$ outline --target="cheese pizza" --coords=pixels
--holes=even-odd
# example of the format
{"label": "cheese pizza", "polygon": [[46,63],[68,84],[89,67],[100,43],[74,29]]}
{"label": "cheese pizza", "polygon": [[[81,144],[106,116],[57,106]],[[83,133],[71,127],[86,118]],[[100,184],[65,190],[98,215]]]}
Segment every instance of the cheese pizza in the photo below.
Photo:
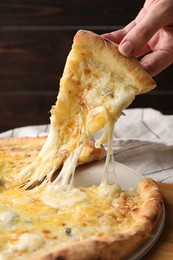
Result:
{"label": "cheese pizza", "polygon": [[[163,208],[161,195],[155,182],[150,179],[141,180],[137,188],[123,192],[118,184],[109,182],[110,167],[110,160],[113,160],[112,144],[114,125],[124,109],[133,101],[136,95],[147,92],[155,87],[155,83],[135,59],[123,57],[118,51],[117,45],[91,32],[81,30],[75,35],[72,49],[67,59],[63,75],[60,82],[60,88],[56,104],[52,107],[50,131],[47,138],[11,139],[0,141],[0,231],[0,259],[66,259],[70,260],[99,259],[122,259],[128,256],[150,237],[162,213]],[[99,185],[93,185],[89,187],[75,187],[74,182],[75,169],[80,164],[103,158],[105,151],[102,145],[108,141],[108,148],[102,181]],[[90,139],[102,128],[104,133],[96,143]]]}

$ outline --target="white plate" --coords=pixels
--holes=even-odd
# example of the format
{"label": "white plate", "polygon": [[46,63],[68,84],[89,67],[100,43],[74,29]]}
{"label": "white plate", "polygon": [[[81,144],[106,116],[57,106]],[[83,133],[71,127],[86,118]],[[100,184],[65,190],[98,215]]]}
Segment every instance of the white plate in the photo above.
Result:
{"label": "white plate", "polygon": [[[104,170],[104,162],[106,161],[102,161],[94,163],[93,163],[81,166],[80,165],[76,171],[74,183],[75,183],[75,186],[83,186],[87,187],[92,185],[93,184],[99,185],[102,179],[102,177]],[[118,184],[120,185],[123,190],[127,190],[132,187],[136,187],[138,183],[143,177],[139,174],[137,173],[133,170],[115,161],[114,166],[114,167]],[[144,256],[154,245],[160,236],[164,226],[165,220],[165,210],[163,207],[163,212],[153,233],[151,237],[132,255],[127,259],[130,260],[138,260]],[[114,177],[110,176],[110,182],[114,181]]]}
{"label": "white plate", "polygon": [[[92,185],[93,184],[99,185],[102,179],[104,168],[105,161],[103,159],[102,161],[86,164],[78,167],[75,174],[75,186],[82,186],[87,187]],[[131,169],[117,162],[114,162],[114,166],[117,183],[121,186],[121,189],[126,190],[127,190],[132,187],[136,187],[138,183],[143,177]],[[109,179],[111,184],[114,180],[114,175],[110,174]]]}

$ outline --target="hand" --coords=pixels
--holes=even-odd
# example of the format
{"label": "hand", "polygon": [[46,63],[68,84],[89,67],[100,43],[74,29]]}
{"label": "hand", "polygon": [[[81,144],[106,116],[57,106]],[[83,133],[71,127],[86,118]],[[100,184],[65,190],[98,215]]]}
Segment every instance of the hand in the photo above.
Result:
{"label": "hand", "polygon": [[119,50],[124,56],[128,57],[132,56],[139,57],[144,55],[140,62],[144,68],[151,76],[155,76],[167,67],[173,63],[173,0],[146,0],[145,4],[137,16],[132,22],[122,29],[111,33],[104,34],[103,37],[115,42],[119,44]]}

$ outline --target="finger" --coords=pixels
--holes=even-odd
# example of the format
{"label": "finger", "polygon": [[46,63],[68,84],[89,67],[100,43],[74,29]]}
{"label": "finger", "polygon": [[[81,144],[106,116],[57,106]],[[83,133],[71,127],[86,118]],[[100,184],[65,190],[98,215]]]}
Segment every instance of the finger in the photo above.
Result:
{"label": "finger", "polygon": [[151,53],[145,56],[144,57],[140,62],[143,67],[152,77],[157,75],[158,74],[173,63],[173,53],[169,52],[166,50],[158,50],[156,51]]}
{"label": "finger", "polygon": [[122,29],[109,33],[108,33],[101,35],[105,38],[118,44],[121,42],[124,37],[126,33],[123,29]]}
{"label": "finger", "polygon": [[136,24],[135,20],[134,20],[128,24],[124,27],[125,34],[127,34]]}
{"label": "finger", "polygon": [[137,58],[147,54],[147,53],[151,51],[151,49],[148,44],[146,45],[141,49],[138,51],[134,52],[134,57],[136,57]]}
{"label": "finger", "polygon": [[144,18],[132,28],[126,35],[121,42],[119,46],[119,50],[123,55],[128,57],[134,55],[134,53],[139,51],[142,47],[146,45],[147,43],[152,37],[162,26],[161,20],[160,18],[160,14],[153,15],[151,12],[149,12],[143,17]]}
{"label": "finger", "polygon": [[110,33],[106,33],[102,35],[105,38],[118,44],[120,43],[125,36],[135,25],[135,21],[131,21],[133,22],[130,22],[127,26],[122,29],[114,31]]}

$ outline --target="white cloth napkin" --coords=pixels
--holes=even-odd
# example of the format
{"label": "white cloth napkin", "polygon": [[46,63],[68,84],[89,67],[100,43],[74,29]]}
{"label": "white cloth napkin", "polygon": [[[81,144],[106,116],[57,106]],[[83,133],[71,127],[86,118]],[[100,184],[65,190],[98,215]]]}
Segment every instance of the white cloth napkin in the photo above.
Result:
{"label": "white cloth napkin", "polygon": [[[145,177],[150,177],[157,181],[171,183],[173,183],[173,115],[165,115],[153,109],[148,108],[146,109],[128,109],[124,111],[127,116],[121,116],[115,126],[113,145],[114,156],[115,160],[133,169]],[[29,126],[10,130],[0,134],[0,138],[31,136],[40,136],[47,135],[49,131],[49,125],[41,125],[37,126]],[[101,133],[100,130],[99,134],[95,135],[96,140]]]}

